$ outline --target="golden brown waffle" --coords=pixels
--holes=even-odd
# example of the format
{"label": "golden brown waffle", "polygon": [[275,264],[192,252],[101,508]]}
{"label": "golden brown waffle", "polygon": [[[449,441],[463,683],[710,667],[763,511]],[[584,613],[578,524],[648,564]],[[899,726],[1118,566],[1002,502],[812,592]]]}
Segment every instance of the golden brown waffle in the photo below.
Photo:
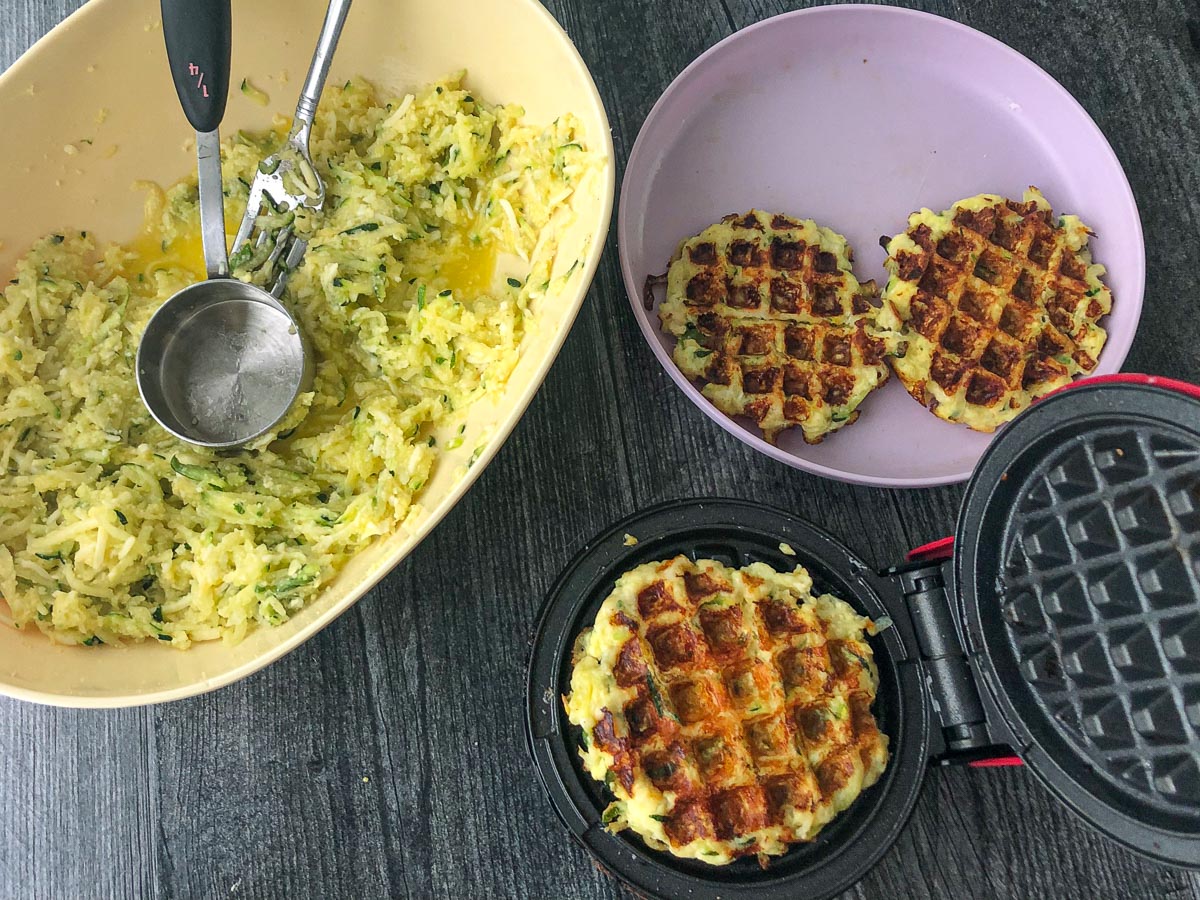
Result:
{"label": "golden brown waffle", "polygon": [[564,701],[570,720],[585,731],[584,765],[592,775],[607,784],[616,798],[603,817],[612,829],[630,827],[652,847],[719,865],[745,855],[771,856],[785,852],[789,844],[812,839],[822,827],[879,778],[887,763],[887,737],[880,732],[871,711],[878,677],[864,630],[874,630],[871,622],[831,595],[813,596],[808,572],[778,573],[762,562],[737,570],[707,559],[694,563],[682,556],[644,565],[624,574],[577,645],[570,694]]}
{"label": "golden brown waffle", "polygon": [[891,364],[911,395],[940,417],[986,432],[1013,418],[1035,399],[1094,369],[1107,334],[1096,322],[1111,310],[1112,295],[1100,279],[1105,269],[1092,263],[1086,244],[1091,231],[1075,216],[1054,217],[1050,205],[1036,188],[1029,188],[1022,203],[987,194],[959,202],[939,215],[926,209],[910,217],[908,231],[887,241],[889,280],[884,291],[879,326],[899,332],[898,354]]}
{"label": "golden brown waffle", "polygon": [[783,430],[800,425],[805,441],[812,443],[856,420],[862,400],[888,378],[883,342],[874,334],[874,283],[859,284],[851,269],[851,252],[842,236],[811,221],[753,210],[743,215],[731,215],[680,244],[666,275],[667,294],[658,311],[664,328],[677,338],[672,359],[686,375],[703,383],[702,393],[727,415],[747,415],[759,425],[768,441],[774,442]]}

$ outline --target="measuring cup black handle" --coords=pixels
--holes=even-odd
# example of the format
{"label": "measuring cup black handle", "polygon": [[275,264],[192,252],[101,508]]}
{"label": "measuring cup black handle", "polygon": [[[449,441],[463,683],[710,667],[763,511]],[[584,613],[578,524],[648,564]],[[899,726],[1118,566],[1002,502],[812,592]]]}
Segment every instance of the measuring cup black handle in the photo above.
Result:
{"label": "measuring cup black handle", "polygon": [[162,21],[168,59],[174,84],[186,117],[198,133],[216,132],[224,114],[229,90],[231,46],[231,0],[161,0]]}

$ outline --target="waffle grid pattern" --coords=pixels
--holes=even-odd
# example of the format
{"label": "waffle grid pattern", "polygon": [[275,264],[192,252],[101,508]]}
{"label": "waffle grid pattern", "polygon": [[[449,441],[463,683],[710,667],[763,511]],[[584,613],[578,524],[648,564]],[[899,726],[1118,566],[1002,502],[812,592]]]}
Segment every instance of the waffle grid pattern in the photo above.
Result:
{"label": "waffle grid pattern", "polygon": [[[930,380],[948,397],[963,399],[968,406],[995,409],[999,418],[992,427],[1026,407],[1031,399],[1095,368],[1097,361],[1085,346],[1097,353],[1105,335],[1095,323],[1110,311],[1111,297],[1107,289],[1088,280],[1089,257],[1068,247],[1065,229],[1053,226],[1052,210],[1033,201],[998,201],[993,207],[953,209],[952,227],[939,239],[924,221],[906,232],[915,250],[893,249],[887,266],[897,281],[916,286],[915,295],[901,308],[899,318],[931,345],[925,369],[897,360],[895,367],[906,388],[919,402],[956,408],[957,403],[938,402],[927,388]],[[890,282],[883,299],[889,304],[893,295]]]}
{"label": "waffle grid pattern", "polygon": [[1200,813],[1200,447],[1160,431],[1117,427],[1066,445],[1029,478],[1004,546],[1004,619],[1022,673],[1057,729],[1118,787],[1164,808]]}
{"label": "waffle grid pattern", "polygon": [[813,442],[856,419],[857,409],[838,410],[886,381],[885,345],[870,329],[876,310],[870,301],[875,285],[860,285],[850,271],[849,252],[842,241],[839,254],[823,249],[832,234],[810,222],[753,211],[742,216],[726,216],[721,223],[684,243],[668,277],[667,316],[677,325],[675,361],[685,373],[709,384],[706,394],[727,414],[751,416],[772,442],[785,429],[801,425],[806,441]]}
{"label": "waffle grid pattern", "polygon": [[723,566],[711,563],[696,566],[681,557],[658,579],[637,593],[637,614],[625,623],[639,634],[624,646],[614,672],[618,684],[637,691],[623,709],[633,756],[658,790],[675,792],[674,806],[662,824],[670,842],[678,847],[703,838],[732,843],[734,856],[761,851],[758,838],[765,829],[781,828],[783,842],[806,840],[878,777],[886,763],[886,744],[869,709],[874,698],[874,677],[859,679],[871,652],[865,643],[825,640],[822,622],[809,604],[745,597]]}

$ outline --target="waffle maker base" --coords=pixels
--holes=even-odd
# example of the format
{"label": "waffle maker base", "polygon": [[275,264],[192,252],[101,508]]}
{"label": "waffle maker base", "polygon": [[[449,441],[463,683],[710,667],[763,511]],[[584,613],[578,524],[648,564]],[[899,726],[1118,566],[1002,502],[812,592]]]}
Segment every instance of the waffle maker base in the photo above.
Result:
{"label": "waffle maker base", "polygon": [[[619,523],[583,549],[554,586],[541,613],[529,673],[527,736],[536,767],[560,818],[602,866],[644,895],[665,898],[824,898],[855,883],[890,847],[913,810],[928,761],[979,761],[1011,748],[1049,789],[1086,821],[1116,841],[1163,863],[1200,869],[1200,388],[1153,377],[1121,375],[1085,381],[1044,399],[1005,428],[990,445],[967,487],[954,539],[930,545],[940,551],[877,574],[825,532],[787,513],[736,500],[684,501],[658,507]],[[738,566],[761,560],[782,571],[804,564],[819,590],[832,592],[874,619],[889,614],[895,625],[871,639],[881,681],[873,712],[891,742],[887,772],[810,843],[795,846],[763,870],[751,859],[718,868],[648,849],[636,835],[607,833],[599,819],[610,798],[578,764],[579,731],[567,722],[560,698],[569,690],[570,656],[576,634],[591,623],[618,576],[639,564],[682,554]],[[789,543],[797,555],[782,554],[779,543]],[[625,547],[626,532],[639,540]]]}
{"label": "waffle maker base", "polygon": [[[694,559],[711,558],[736,567],[762,561],[783,572],[802,564],[812,575],[817,591],[830,591],[873,619],[890,614],[879,592],[888,586],[860,560],[826,533],[787,513],[736,500],[676,501],[627,519],[586,545],[553,587],[539,618],[529,672],[527,734],[535,765],[560,819],[603,868],[645,896],[664,898],[720,896],[726,900],[792,898],[818,900],[838,894],[860,879],[892,845],[910,816],[920,790],[931,748],[930,702],[900,629],[890,627],[871,639],[881,683],[873,709],[880,728],[890,739],[890,761],[882,778],[820,832],[815,842],[798,844],[763,868],[751,857],[718,867],[649,849],[635,833],[610,834],[599,821],[610,799],[579,763],[580,730],[568,722],[560,698],[569,691],[572,646],[579,630],[590,625],[618,575],[640,564],[682,554]],[[781,542],[792,546],[795,557],[780,552]],[[627,532],[639,540],[634,546],[624,546]]]}

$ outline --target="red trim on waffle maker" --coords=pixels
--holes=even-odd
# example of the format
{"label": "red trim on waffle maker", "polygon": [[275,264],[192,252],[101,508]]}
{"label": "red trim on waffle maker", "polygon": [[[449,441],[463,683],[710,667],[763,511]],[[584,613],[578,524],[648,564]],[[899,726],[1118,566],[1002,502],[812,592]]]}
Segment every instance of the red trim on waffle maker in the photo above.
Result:
{"label": "red trim on waffle maker", "polygon": [[979,768],[1023,766],[1023,760],[1019,757],[1014,755],[974,760],[968,763],[968,767]]}
{"label": "red trim on waffle maker", "polygon": [[954,553],[954,537],[950,536],[939,539],[910,550],[906,556],[907,562],[935,562],[944,561],[952,558]]}
{"label": "red trim on waffle maker", "polygon": [[1037,399],[1037,402],[1078,387],[1107,384],[1131,384],[1158,387],[1177,392],[1200,400],[1200,386],[1174,379],[1138,373],[1117,373],[1114,374],[1082,378],[1061,387]]}

